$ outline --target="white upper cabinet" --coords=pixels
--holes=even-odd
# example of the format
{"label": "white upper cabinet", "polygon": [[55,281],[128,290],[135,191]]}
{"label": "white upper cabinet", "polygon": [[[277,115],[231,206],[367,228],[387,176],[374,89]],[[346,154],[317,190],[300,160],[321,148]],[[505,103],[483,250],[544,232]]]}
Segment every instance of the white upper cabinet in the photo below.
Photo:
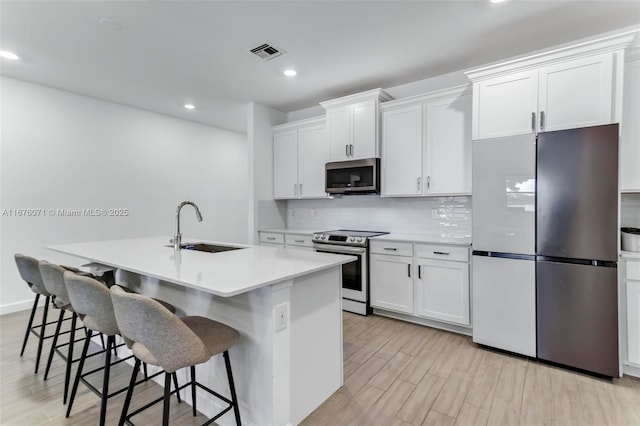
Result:
{"label": "white upper cabinet", "polygon": [[298,168],[299,198],[319,198],[326,197],[325,186],[325,165],[329,160],[329,147],[327,142],[325,125],[316,125],[314,126],[303,127],[298,130]]}
{"label": "white upper cabinet", "polygon": [[633,31],[514,60],[466,72],[473,84],[473,140],[590,126],[619,122],[621,118],[622,67],[625,48],[634,37]]}
{"label": "white upper cabinet", "polygon": [[298,159],[297,136],[297,130],[291,130],[280,133],[274,133],[274,198],[279,199],[296,198],[298,189]]}
{"label": "white upper cabinet", "polygon": [[535,113],[537,109],[538,89],[538,75],[536,71],[526,71],[482,81],[474,86],[474,139],[499,137],[530,133],[535,133]]}
{"label": "white upper cabinet", "polygon": [[330,148],[330,159],[333,161],[338,161],[348,159],[351,140],[350,136],[351,110],[350,105],[332,110],[327,110],[326,115],[328,136]]}
{"label": "white upper cabinet", "polygon": [[425,171],[427,177],[426,194],[444,194],[471,193],[472,149],[471,127],[472,115],[472,98],[470,94],[452,96],[426,104],[426,132]]}
{"label": "white upper cabinet", "polygon": [[538,127],[539,131],[550,131],[599,125],[614,122],[612,102],[613,96],[613,53],[608,53],[564,62],[542,68],[539,72],[539,112]]}
{"label": "white upper cabinet", "polygon": [[375,89],[369,91],[319,103],[326,109],[326,120],[330,150],[330,161],[340,161],[373,158],[379,157],[379,103],[393,99],[381,89]]}
{"label": "white upper cabinet", "polygon": [[273,126],[274,160],[274,199],[321,198],[326,197],[324,181],[325,165],[329,157],[329,147],[327,143],[326,131],[323,118],[317,118]]}
{"label": "white upper cabinet", "polygon": [[620,154],[620,188],[622,191],[635,192],[640,192],[640,80],[640,48],[633,56],[629,56],[625,66],[623,104],[623,119],[621,125]]}
{"label": "white upper cabinet", "polygon": [[466,85],[414,97],[385,103],[381,105],[382,115],[382,187],[381,192],[382,196],[417,196],[459,194],[471,193],[471,126],[472,100],[469,87]]}
{"label": "white upper cabinet", "polygon": [[381,191],[383,196],[398,195],[422,195],[421,184],[422,174],[423,116],[423,105],[415,105],[399,109],[382,112],[382,137],[383,143],[382,162],[382,187]]}

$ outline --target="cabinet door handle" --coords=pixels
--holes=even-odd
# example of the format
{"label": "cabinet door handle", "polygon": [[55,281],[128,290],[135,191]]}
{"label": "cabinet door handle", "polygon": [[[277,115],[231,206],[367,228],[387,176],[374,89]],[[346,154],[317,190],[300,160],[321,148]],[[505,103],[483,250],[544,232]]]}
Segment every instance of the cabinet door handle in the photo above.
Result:
{"label": "cabinet door handle", "polygon": [[544,118],[545,114],[544,111],[540,111],[540,129],[543,130],[544,128]]}
{"label": "cabinet door handle", "polygon": [[348,158],[349,154],[349,145],[345,145],[345,154]]}
{"label": "cabinet door handle", "polygon": [[408,266],[408,277],[411,277],[411,264],[406,265]]}
{"label": "cabinet door handle", "polygon": [[397,248],[394,248],[384,247],[384,250],[393,251],[397,251]]}
{"label": "cabinet door handle", "polygon": [[420,190],[421,188],[421,178],[419,177],[417,177],[417,190]]}
{"label": "cabinet door handle", "polygon": [[294,192],[294,194],[297,198],[298,194],[298,189],[297,184],[293,184]]}
{"label": "cabinet door handle", "polygon": [[534,112],[532,112],[531,115],[531,128],[533,133],[535,133],[536,114],[535,112]]}
{"label": "cabinet door handle", "polygon": [[353,146],[351,143],[349,146],[349,152],[351,157],[353,157]]}
{"label": "cabinet door handle", "polygon": [[273,237],[266,237],[267,240],[274,240],[277,238]]}
{"label": "cabinet door handle", "polygon": [[421,265],[418,265],[418,278],[421,279]]}
{"label": "cabinet door handle", "polygon": [[294,242],[300,243],[304,243],[304,240],[294,240]]}
{"label": "cabinet door handle", "polygon": [[299,195],[302,196],[303,192],[303,184],[299,184]]}
{"label": "cabinet door handle", "polygon": [[427,190],[431,189],[430,188],[430,176],[427,176]]}
{"label": "cabinet door handle", "polygon": [[450,255],[450,252],[433,251],[433,254],[440,255],[448,255],[446,256]]}

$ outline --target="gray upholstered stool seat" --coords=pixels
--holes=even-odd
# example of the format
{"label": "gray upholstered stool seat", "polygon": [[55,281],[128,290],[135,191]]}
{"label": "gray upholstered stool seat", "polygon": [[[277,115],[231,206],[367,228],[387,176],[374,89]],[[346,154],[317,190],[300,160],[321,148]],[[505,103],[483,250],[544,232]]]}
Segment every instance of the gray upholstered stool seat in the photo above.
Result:
{"label": "gray upholstered stool seat", "polygon": [[[38,345],[34,373],[38,373],[39,364],[44,340],[54,335],[46,336],[46,326],[56,322],[47,322],[49,305],[52,296],[45,287],[40,273],[38,259],[20,254],[15,254],[14,258],[21,278],[26,282],[31,291],[35,293],[35,298],[30,315],[21,350],[20,356],[23,356],[30,334],[36,335],[38,339]],[[40,325],[33,326],[33,322],[40,296],[45,296],[45,301],[42,320]]]}
{"label": "gray upholstered stool seat", "polygon": [[[165,372],[164,396],[144,406],[129,414],[128,409],[133,392],[135,375],[132,375],[119,424],[130,423],[129,418],[159,402],[164,400],[163,425],[168,425],[169,413],[169,398],[172,393],[170,377],[179,368],[190,367],[191,373],[191,381],[175,390],[175,394],[184,387],[191,386],[193,415],[196,416],[196,402],[195,393],[197,385],[230,405],[204,424],[209,424],[233,408],[237,426],[241,424],[237,398],[231,368],[228,351],[238,340],[239,334],[235,329],[214,320],[198,316],[179,318],[169,314],[159,303],[145,296],[127,293],[117,286],[111,287],[112,301],[117,322],[123,336],[132,342],[131,348],[136,359],[137,366],[141,361],[162,367]],[[196,382],[195,375],[195,365],[203,363],[219,353],[223,353],[228,377],[231,400]]]}
{"label": "gray upholstered stool seat", "polygon": [[[70,380],[72,363],[79,360],[73,360],[73,349],[76,342],[75,337],[76,326],[78,318],[83,319],[83,316],[76,313],[70,301],[64,279],[64,275],[68,270],[67,268],[42,260],[39,263],[39,268],[42,280],[49,293],[54,296],[53,301],[56,308],[60,309],[60,313],[48,358],[45,371],[44,379],[47,380],[53,358],[54,353],[58,353],[66,364],[63,399],[63,403],[66,405]],[[71,327],[69,331],[69,342],[59,345],[57,344],[62,324],[66,312],[71,313]],[[67,353],[63,354],[59,349],[67,345]]]}

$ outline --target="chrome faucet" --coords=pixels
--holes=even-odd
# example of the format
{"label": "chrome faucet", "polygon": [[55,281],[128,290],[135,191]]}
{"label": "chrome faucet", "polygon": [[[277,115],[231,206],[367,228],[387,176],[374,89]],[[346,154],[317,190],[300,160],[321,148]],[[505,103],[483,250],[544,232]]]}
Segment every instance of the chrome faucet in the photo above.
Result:
{"label": "chrome faucet", "polygon": [[180,231],[180,214],[182,207],[188,204],[193,206],[195,210],[198,222],[202,222],[202,216],[197,205],[191,201],[184,201],[179,204],[176,210],[176,232],[172,241],[174,250],[181,250],[181,239],[182,235]]}

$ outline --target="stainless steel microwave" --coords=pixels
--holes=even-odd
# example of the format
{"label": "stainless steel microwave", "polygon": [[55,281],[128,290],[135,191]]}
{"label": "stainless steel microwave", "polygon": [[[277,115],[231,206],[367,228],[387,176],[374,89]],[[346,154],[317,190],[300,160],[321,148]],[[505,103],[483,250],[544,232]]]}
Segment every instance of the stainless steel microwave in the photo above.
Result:
{"label": "stainless steel microwave", "polygon": [[350,194],[379,193],[380,171],[380,159],[376,158],[356,160],[326,163],[326,172],[325,189],[327,193],[334,194]]}

